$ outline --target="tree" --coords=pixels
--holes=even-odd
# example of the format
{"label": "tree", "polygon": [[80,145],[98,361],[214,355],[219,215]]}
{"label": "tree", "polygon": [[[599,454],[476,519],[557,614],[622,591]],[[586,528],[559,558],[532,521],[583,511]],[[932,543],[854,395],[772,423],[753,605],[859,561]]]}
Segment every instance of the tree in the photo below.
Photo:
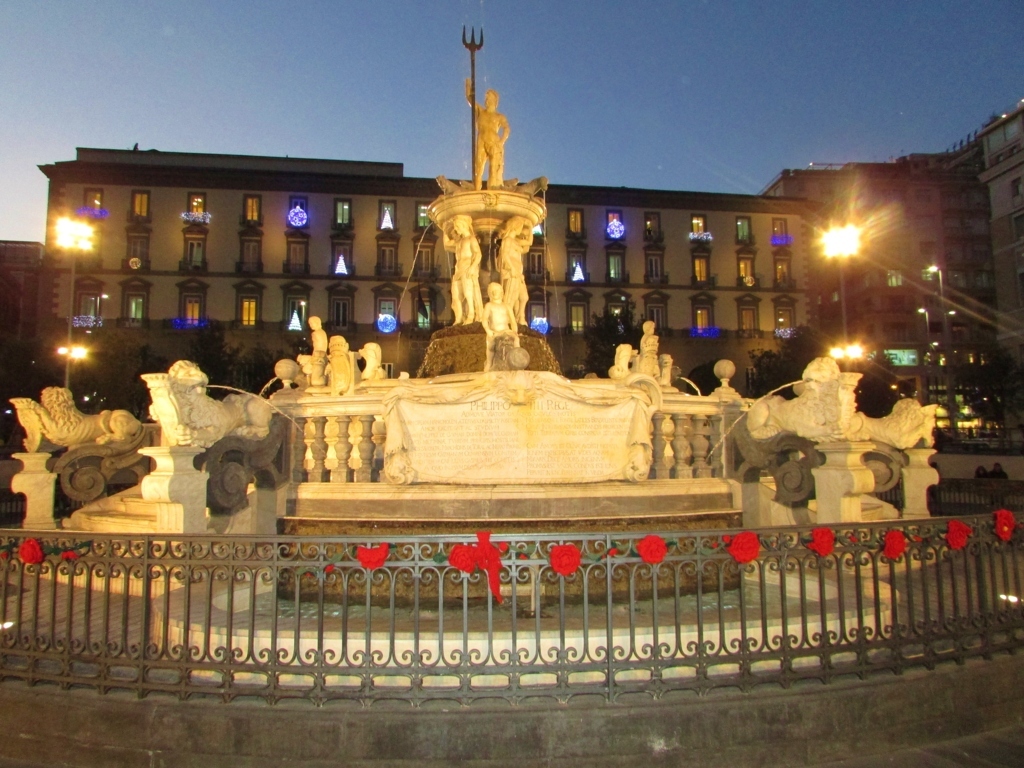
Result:
{"label": "tree", "polygon": [[895,404],[901,397],[898,380],[894,367],[889,357],[882,352],[878,352],[859,366],[856,370],[863,373],[855,392],[858,410],[871,418],[880,418],[889,414]]}
{"label": "tree", "polygon": [[[188,347],[188,359],[196,363],[209,379],[210,384],[233,386],[233,373],[239,354],[239,349],[226,343],[223,329],[219,323],[212,323],[200,329],[190,339]],[[222,397],[228,393],[222,391],[210,393],[212,397]]]}
{"label": "tree", "polygon": [[629,344],[635,348],[639,348],[640,340],[643,334],[642,321],[634,321],[634,305],[631,301],[618,312],[612,312],[607,306],[601,315],[594,314],[592,324],[584,330],[584,334],[587,350],[584,366],[587,373],[593,373],[605,378],[609,368],[613,365],[616,348],[621,344]]}
{"label": "tree", "polygon": [[1024,407],[1024,369],[1004,348],[997,348],[986,354],[985,363],[961,365],[954,368],[953,375],[958,392],[970,408],[984,420],[997,422],[1005,425],[1008,414],[1020,412]]}
{"label": "tree", "polygon": [[[753,372],[750,378],[750,396],[755,398],[763,396],[776,389],[800,380],[804,370],[811,361],[824,353],[824,345],[819,335],[808,327],[803,326],[795,329],[789,337],[781,340],[777,350],[758,349],[749,352]],[[791,393],[783,392],[784,396]]]}

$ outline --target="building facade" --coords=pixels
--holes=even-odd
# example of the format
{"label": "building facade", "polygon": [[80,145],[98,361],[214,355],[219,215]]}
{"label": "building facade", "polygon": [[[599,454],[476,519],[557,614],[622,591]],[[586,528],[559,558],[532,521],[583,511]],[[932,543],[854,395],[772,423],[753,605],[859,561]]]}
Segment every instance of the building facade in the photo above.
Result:
{"label": "building facade", "polygon": [[42,243],[27,241],[0,241],[0,333],[12,335],[21,338],[30,338],[35,336],[38,330],[40,287],[40,272],[43,261],[44,247]]}
{"label": "building facade", "polygon": [[[345,335],[354,348],[370,340],[380,343],[388,369],[415,373],[432,331],[451,321],[448,289],[453,263],[426,211],[440,191],[434,179],[404,177],[402,164],[93,149],[78,149],[76,160],[40,166],[50,181],[46,260],[52,280],[47,306],[50,328],[64,327],[70,306],[74,326],[98,343],[111,326],[146,333],[147,343],[173,349],[176,340],[210,323],[222,324],[233,343],[286,351],[308,335],[307,317],[319,315],[330,332]],[[582,336],[593,315],[630,306],[657,325],[662,347],[685,373],[702,364],[728,356],[742,372],[753,349],[770,347],[808,319],[808,203],[777,197],[553,185],[545,192],[548,214],[524,263],[531,325],[546,332],[564,371],[578,370],[585,353]],[[94,247],[86,253],[56,248],[56,220],[71,215],[86,219],[95,226]],[[496,248],[484,246],[483,276],[493,269]],[[71,258],[77,258],[75,284],[70,286]]]}
{"label": "building facade", "polygon": [[981,363],[996,343],[995,311],[996,283],[989,231],[989,210],[987,192],[977,176],[980,169],[980,148],[976,142],[950,153],[906,156],[889,163],[852,163],[783,171],[767,187],[764,194],[807,198],[821,202],[820,228],[853,223],[862,228],[860,251],[841,265],[825,258],[820,248],[813,249],[809,267],[814,287],[813,310],[823,331],[839,343],[843,335],[842,304],[845,291],[848,338],[888,355],[902,380],[904,391],[929,402],[949,403],[948,390],[954,365]]}

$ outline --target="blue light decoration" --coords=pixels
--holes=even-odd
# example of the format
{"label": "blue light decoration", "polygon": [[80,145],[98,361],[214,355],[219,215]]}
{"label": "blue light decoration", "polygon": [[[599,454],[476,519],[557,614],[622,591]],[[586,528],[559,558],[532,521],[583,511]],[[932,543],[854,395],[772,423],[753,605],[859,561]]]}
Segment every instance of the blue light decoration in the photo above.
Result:
{"label": "blue light decoration", "polygon": [[186,211],[181,214],[181,220],[188,224],[197,224],[208,225],[211,219],[211,214],[207,212],[200,213],[196,212]]}
{"label": "blue light decoration", "polygon": [[287,213],[287,221],[289,225],[294,228],[301,228],[306,226],[308,222],[308,214],[298,204]]}
{"label": "blue light decoration", "polygon": [[789,328],[779,328],[775,329],[774,334],[775,337],[781,339],[787,339],[792,338],[796,336],[796,329],[791,327]]}
{"label": "blue light decoration", "polygon": [[691,327],[690,332],[690,337],[709,338],[719,338],[721,334],[721,329],[714,326],[710,326],[705,328]]}
{"label": "blue light decoration", "polygon": [[691,243],[711,243],[713,239],[711,232],[691,232],[689,235],[689,239]]}
{"label": "blue light decoration", "polygon": [[609,238],[617,240],[622,238],[625,233],[625,227],[620,218],[611,218],[606,225],[606,232]]}
{"label": "blue light decoration", "polygon": [[788,246],[792,244],[793,240],[793,236],[788,234],[776,234],[771,236],[771,245],[775,247]]}
{"label": "blue light decoration", "polygon": [[303,328],[301,319],[298,310],[294,310],[286,330],[293,331],[301,331]]}
{"label": "blue light decoration", "polygon": [[83,218],[100,219],[104,219],[108,217],[109,213],[107,209],[84,206],[76,210],[76,215]]}
{"label": "blue light decoration", "polygon": [[530,323],[530,328],[543,334],[547,334],[550,329],[550,325],[546,317],[534,317]]}
{"label": "blue light decoration", "polygon": [[207,319],[200,319],[184,317],[171,318],[171,325],[174,330],[187,330],[207,327],[209,323]]}
{"label": "blue light decoration", "polygon": [[72,316],[72,326],[78,328],[97,328],[103,326],[103,318],[99,316],[88,315]]}
{"label": "blue light decoration", "polygon": [[585,276],[581,264],[577,262],[573,271],[571,279],[572,282],[585,282]]}
{"label": "blue light decoration", "polygon": [[343,254],[339,254],[336,264],[335,263],[334,273],[338,275],[348,275],[349,273],[345,258]]}
{"label": "blue light decoration", "polygon": [[398,325],[396,318],[390,314],[379,314],[375,324],[380,332],[388,334],[392,333],[397,329]]}

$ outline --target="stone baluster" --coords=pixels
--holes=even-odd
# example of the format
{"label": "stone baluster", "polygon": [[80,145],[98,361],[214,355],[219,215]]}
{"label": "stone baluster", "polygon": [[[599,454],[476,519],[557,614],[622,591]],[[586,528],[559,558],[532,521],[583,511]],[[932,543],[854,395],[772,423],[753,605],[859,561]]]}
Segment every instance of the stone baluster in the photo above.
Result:
{"label": "stone baluster", "polygon": [[343,483],[349,482],[349,460],[352,448],[349,430],[351,421],[348,417],[337,417],[338,434],[335,449],[337,460],[337,466],[331,471],[330,482]]}
{"label": "stone baluster", "polygon": [[357,448],[361,466],[354,472],[356,482],[372,482],[373,458],[375,448],[372,439],[372,430],[374,418],[372,414],[369,415],[355,416],[352,418],[360,423],[361,430]]}
{"label": "stone baluster", "polygon": [[295,427],[292,433],[291,452],[291,478],[293,482],[300,483],[306,481],[305,460],[307,445],[305,435],[306,417],[298,416],[294,418],[295,423]]}
{"label": "stone baluster", "polygon": [[312,439],[311,450],[313,462],[308,481],[320,483],[324,481],[325,467],[325,461],[327,453],[327,448],[325,436],[325,429],[327,420],[326,416],[311,417],[314,429],[314,434]]}
{"label": "stone baluster", "polygon": [[722,416],[718,414],[710,416],[710,439],[711,453],[708,458],[709,460],[709,476],[716,477],[724,477],[722,458],[724,453],[724,446],[720,444],[722,432]]}
{"label": "stone baluster", "polygon": [[664,413],[657,412],[652,415],[652,420],[653,434],[652,438],[653,452],[653,458],[649,478],[654,479],[665,479],[663,472],[663,465],[666,443],[662,429],[665,418]]}
{"label": "stone baluster", "polygon": [[680,414],[674,417],[675,428],[672,443],[674,455],[674,470],[676,479],[689,478],[693,477],[691,464],[693,452],[690,443],[690,439],[692,431],[692,416]]}
{"label": "stone baluster", "polygon": [[373,482],[379,482],[380,473],[383,469],[384,457],[384,446],[386,438],[386,426],[383,419],[375,419],[372,426],[372,440],[374,445],[373,466]]}
{"label": "stone baluster", "polygon": [[672,469],[674,462],[671,445],[674,435],[675,427],[671,415],[665,414],[661,431],[663,441],[665,445],[660,462],[657,467],[657,477],[660,479],[670,479],[672,476]]}
{"label": "stone baluster", "polygon": [[712,470],[707,461],[710,445],[709,436],[711,431],[708,418],[702,415],[694,415],[693,420],[691,446],[693,453],[693,477],[703,478],[712,476]]}

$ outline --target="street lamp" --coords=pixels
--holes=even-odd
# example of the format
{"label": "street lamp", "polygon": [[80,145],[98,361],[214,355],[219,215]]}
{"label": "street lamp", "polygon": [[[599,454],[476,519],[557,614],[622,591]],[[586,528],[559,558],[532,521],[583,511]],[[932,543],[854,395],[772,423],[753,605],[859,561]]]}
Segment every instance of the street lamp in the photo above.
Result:
{"label": "street lamp", "polygon": [[[92,250],[94,230],[92,226],[63,216],[56,222],[57,246],[70,253],[71,265],[67,327],[67,344],[65,348],[65,366],[64,387],[69,389],[71,360],[85,358],[85,350],[81,347],[73,347],[72,341],[75,292],[76,264],[75,251],[87,252]],[[81,350],[81,354],[75,355],[77,350]]]}
{"label": "street lamp", "polygon": [[825,258],[837,259],[839,264],[840,291],[844,341],[848,339],[847,309],[846,302],[843,264],[846,259],[857,254],[860,244],[861,229],[851,224],[841,227],[835,227],[824,232],[822,240]]}
{"label": "street lamp", "polygon": [[932,265],[927,268],[926,272],[937,276],[939,285],[939,299],[942,317],[943,348],[945,357],[944,376],[946,387],[946,398],[950,433],[955,439],[957,407],[955,391],[950,370],[952,355],[949,324],[948,319],[949,315],[955,314],[955,310],[945,310],[943,270],[938,265]]}
{"label": "street lamp", "polygon": [[864,351],[862,345],[854,343],[843,346],[835,346],[830,349],[830,356],[837,360],[843,359],[852,360],[858,360],[864,357]]}

